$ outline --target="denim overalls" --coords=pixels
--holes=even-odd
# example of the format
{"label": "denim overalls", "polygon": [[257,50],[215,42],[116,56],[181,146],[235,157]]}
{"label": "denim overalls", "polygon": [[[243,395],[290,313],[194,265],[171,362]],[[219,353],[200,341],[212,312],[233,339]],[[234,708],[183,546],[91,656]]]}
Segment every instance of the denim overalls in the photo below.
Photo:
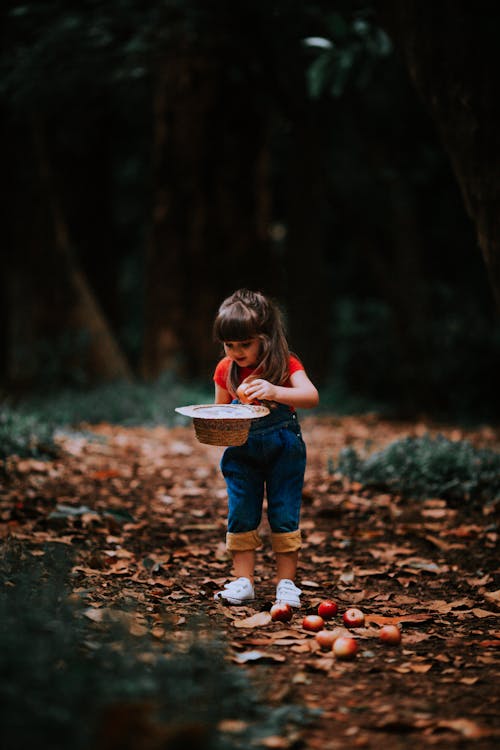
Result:
{"label": "denim overalls", "polygon": [[278,551],[293,551],[300,547],[299,521],[306,459],[306,450],[295,411],[283,404],[276,404],[267,416],[252,420],[247,442],[243,445],[226,448],[221,461],[221,469],[227,485],[229,507],[227,545],[229,550],[255,549],[261,545],[257,531],[261,520],[265,487],[267,498],[267,513],[272,534],[273,550]]}

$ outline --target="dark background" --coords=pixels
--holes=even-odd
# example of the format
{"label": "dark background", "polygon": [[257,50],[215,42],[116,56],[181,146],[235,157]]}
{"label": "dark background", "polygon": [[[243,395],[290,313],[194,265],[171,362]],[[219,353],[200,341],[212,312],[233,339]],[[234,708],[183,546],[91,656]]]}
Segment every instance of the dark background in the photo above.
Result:
{"label": "dark background", "polygon": [[10,398],[71,387],[76,391],[114,380],[154,383],[168,371],[179,381],[209,383],[219,352],[211,337],[211,321],[222,298],[242,285],[275,295],[286,313],[291,345],[321,389],[323,405],[336,410],[377,409],[399,415],[431,414],[440,417],[495,421],[500,417],[500,330],[496,304],[499,255],[498,158],[493,132],[500,129],[493,64],[500,13],[492,4],[442,1],[420,12],[413,2],[211,2],[57,1],[3,4],[1,86],[4,209],[0,311],[0,382],[3,395]]}

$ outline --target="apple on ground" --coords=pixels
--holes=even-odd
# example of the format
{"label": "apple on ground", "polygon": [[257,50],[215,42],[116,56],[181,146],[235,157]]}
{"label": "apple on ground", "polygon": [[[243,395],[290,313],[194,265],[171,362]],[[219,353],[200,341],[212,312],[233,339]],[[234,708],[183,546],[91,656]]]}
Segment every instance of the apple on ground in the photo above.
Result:
{"label": "apple on ground", "polygon": [[270,612],[272,620],[275,621],[287,622],[291,620],[293,616],[293,609],[289,604],[281,602],[276,602],[271,608]]}
{"label": "apple on ground", "polygon": [[317,632],[323,629],[325,624],[323,618],[318,615],[308,615],[303,618],[302,627],[305,629],[310,631]]}
{"label": "apple on ground", "polygon": [[318,615],[322,617],[325,620],[329,620],[333,618],[337,614],[338,610],[338,606],[335,601],[329,600],[324,600],[319,604],[318,609]]}
{"label": "apple on ground", "polygon": [[395,645],[401,643],[401,633],[400,628],[396,625],[392,625],[388,624],[381,627],[379,633],[379,639],[383,642],[390,645]]}
{"label": "apple on ground", "polygon": [[349,627],[363,627],[365,619],[364,613],[360,610],[356,608],[349,608],[343,615],[343,620],[345,624]]}
{"label": "apple on ground", "polygon": [[345,629],[346,628],[338,627],[331,630],[321,630],[315,634],[315,639],[321,648],[327,650],[332,649],[334,641],[341,636],[348,636],[350,632]]}
{"label": "apple on ground", "polygon": [[358,650],[358,645],[355,638],[348,636],[340,636],[335,641],[332,648],[333,652],[338,659],[350,659],[354,658]]}

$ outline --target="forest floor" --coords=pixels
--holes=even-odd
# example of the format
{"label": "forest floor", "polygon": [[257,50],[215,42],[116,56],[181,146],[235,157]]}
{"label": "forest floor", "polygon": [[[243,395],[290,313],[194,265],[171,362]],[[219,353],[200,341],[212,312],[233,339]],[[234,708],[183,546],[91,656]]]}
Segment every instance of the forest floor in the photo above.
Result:
{"label": "forest floor", "polygon": [[[133,616],[127,625],[133,636],[150,632],[159,644],[192,639],[191,623],[205,617],[210,629],[225,639],[228,661],[244,672],[268,705],[294,704],[312,709],[313,720],[306,726],[291,725],[283,733],[262,738],[259,747],[342,749],[347,747],[392,750],[433,747],[487,749],[500,746],[499,663],[500,629],[500,573],[496,505],[450,504],[437,497],[412,500],[368,490],[331,472],[339,450],[349,444],[360,450],[380,448],[399,437],[435,432],[499,450],[500,431],[487,427],[467,432],[452,426],[386,421],[371,417],[308,417],[301,419],[308,455],[302,519],[303,547],[297,584],[303,589],[303,606],[288,624],[271,621],[269,611],[275,594],[267,522],[262,522],[263,550],[259,552],[256,582],[257,599],[248,606],[233,608],[214,601],[213,596],[232,576],[225,548],[226,493],[218,466],[222,449],[198,443],[190,426],[152,429],[94,425],[60,434],[61,455],[52,460],[8,459],[7,482],[0,495],[4,536],[22,541],[34,555],[42,555],[47,542],[68,544],[76,555],[73,571],[74,595],[82,602],[87,618],[99,624],[105,611],[132,605]],[[339,614],[327,627],[342,625],[341,614],[352,605],[366,614],[365,627],[354,630],[360,646],[356,659],[346,662],[319,648],[313,635],[302,628],[302,619],[328,597],[339,603]],[[380,623],[395,622],[402,627],[402,643],[386,647],[377,639]],[[220,731],[235,735],[246,732],[244,720],[223,722]]]}

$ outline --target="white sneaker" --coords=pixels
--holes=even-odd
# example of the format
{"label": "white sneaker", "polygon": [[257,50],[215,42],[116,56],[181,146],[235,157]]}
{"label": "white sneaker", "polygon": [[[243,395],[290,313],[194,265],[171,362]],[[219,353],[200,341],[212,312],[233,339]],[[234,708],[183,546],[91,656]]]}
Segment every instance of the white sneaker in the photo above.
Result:
{"label": "white sneaker", "polygon": [[219,592],[214,595],[214,599],[219,600],[223,600],[234,605],[240,604],[254,599],[254,588],[250,580],[245,577],[241,577],[224,585],[224,590]]}
{"label": "white sneaker", "polygon": [[300,595],[302,591],[296,587],[292,580],[288,579],[281,579],[278,584],[276,590],[276,602],[289,604],[292,607],[300,607]]}

